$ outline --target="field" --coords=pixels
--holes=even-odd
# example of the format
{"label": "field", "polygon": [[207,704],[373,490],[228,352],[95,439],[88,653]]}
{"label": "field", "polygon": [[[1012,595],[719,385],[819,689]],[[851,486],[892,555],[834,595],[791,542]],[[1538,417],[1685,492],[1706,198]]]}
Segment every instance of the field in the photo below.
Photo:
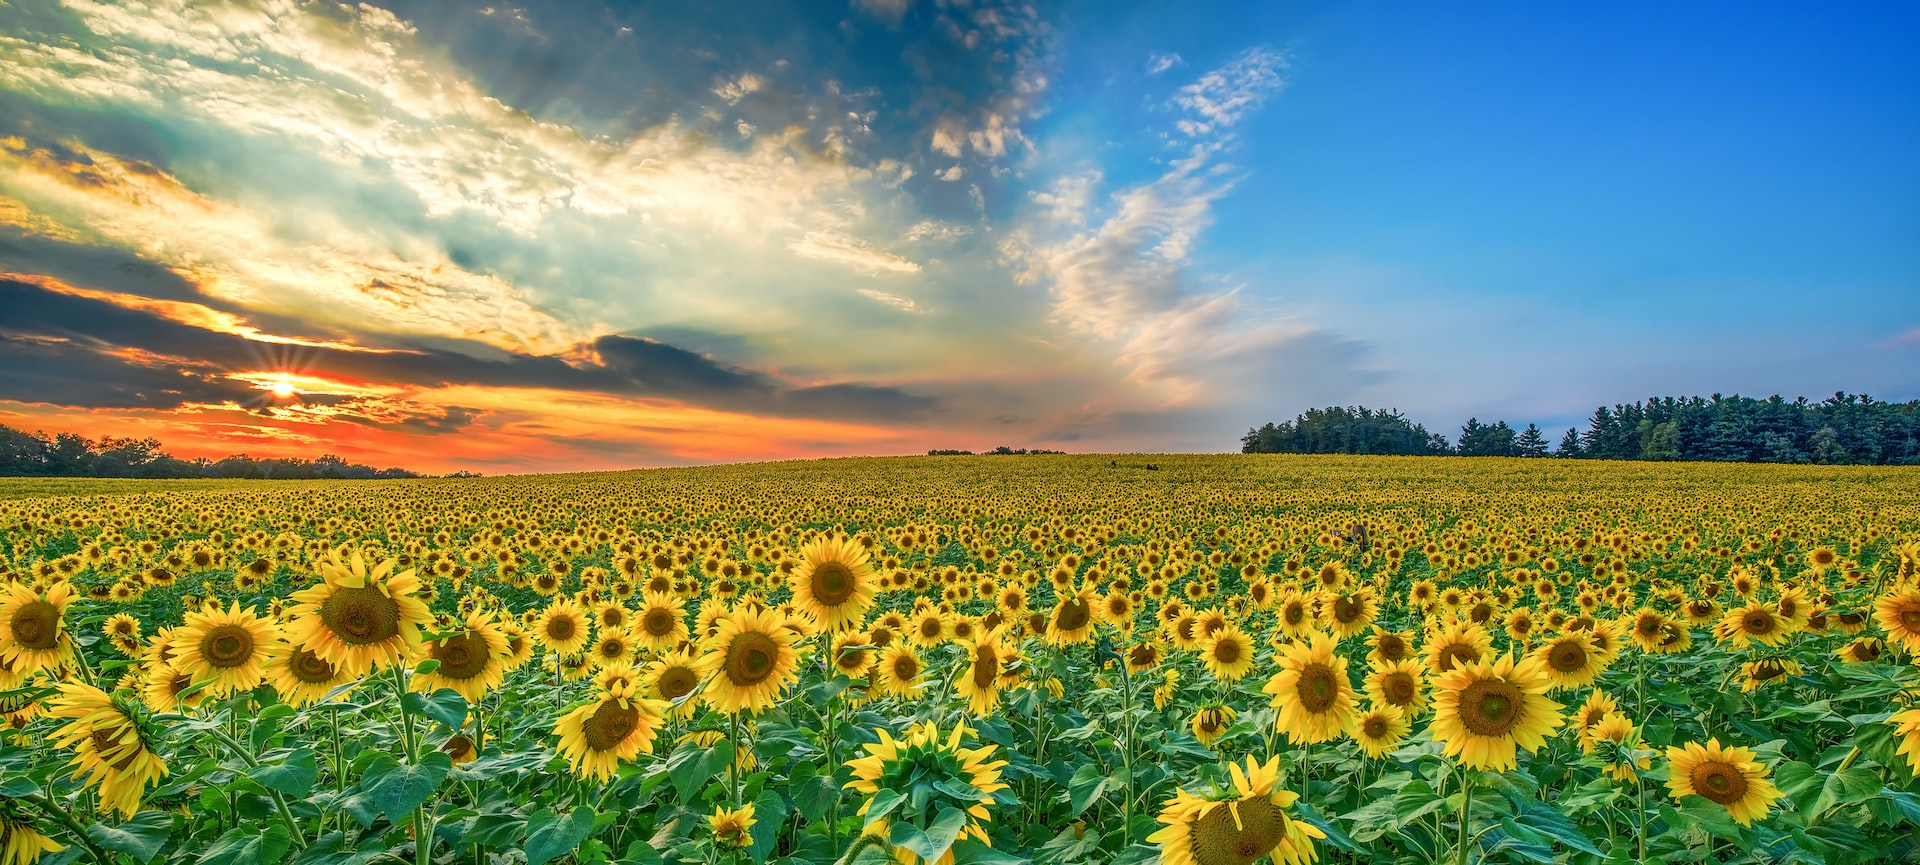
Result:
{"label": "field", "polygon": [[1920,639],[1920,470],[1875,468],[1235,455],[941,457],[837,460],[522,478],[338,482],[55,482],[8,479],[0,492],[0,863],[210,863],[900,863],[1609,862],[1869,862],[1920,858],[1920,790],[1908,758],[1920,752],[1920,678],[1907,661]]}

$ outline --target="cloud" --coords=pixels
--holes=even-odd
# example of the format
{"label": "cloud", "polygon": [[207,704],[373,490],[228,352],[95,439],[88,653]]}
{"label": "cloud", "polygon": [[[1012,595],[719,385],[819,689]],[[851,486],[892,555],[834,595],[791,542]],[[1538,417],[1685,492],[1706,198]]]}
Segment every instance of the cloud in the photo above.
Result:
{"label": "cloud", "polygon": [[924,312],[914,300],[874,289],[863,288],[858,290],[859,294],[875,301],[909,314],[919,314]]}
{"label": "cloud", "polygon": [[1149,75],[1157,75],[1168,71],[1178,66],[1184,65],[1184,60],[1176,51],[1164,54],[1158,53],[1151,53],[1146,67]]}
{"label": "cloud", "polygon": [[881,272],[905,274],[918,273],[922,269],[919,264],[875,248],[860,239],[823,231],[813,231],[788,244],[788,249],[802,257],[839,264],[870,273]]}
{"label": "cloud", "polygon": [[1264,46],[1246,50],[1224,65],[1209,72],[1177,92],[1172,101],[1197,117],[1178,121],[1176,125],[1187,136],[1201,136],[1235,124],[1284,85],[1283,73],[1289,67],[1285,54]]}

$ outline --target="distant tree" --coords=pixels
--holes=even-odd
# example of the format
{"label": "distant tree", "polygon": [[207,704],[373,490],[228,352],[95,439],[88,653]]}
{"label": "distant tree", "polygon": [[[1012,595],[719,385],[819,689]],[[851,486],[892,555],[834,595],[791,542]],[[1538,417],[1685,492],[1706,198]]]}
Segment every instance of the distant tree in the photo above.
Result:
{"label": "distant tree", "polygon": [[1480,424],[1476,416],[1463,426],[1456,450],[1462,456],[1512,456],[1515,452],[1516,432],[1503,420],[1491,425]]}
{"label": "distant tree", "polygon": [[1534,423],[1529,423],[1526,429],[1521,431],[1514,444],[1514,455],[1524,457],[1546,457],[1548,453],[1548,444],[1541,430]]}
{"label": "distant tree", "polygon": [[1570,427],[1562,438],[1553,455],[1560,458],[1583,458],[1585,455],[1580,436],[1576,429]]}
{"label": "distant tree", "polygon": [[58,433],[50,438],[43,433],[28,433],[0,425],[0,476],[46,476],[148,478],[347,478],[354,479],[419,477],[401,468],[378,469],[352,463],[332,454],[311,461],[300,458],[254,459],[242,453],[215,461],[202,458],[182,460],[160,451],[161,443],[155,439],[105,438],[95,442],[73,433]]}

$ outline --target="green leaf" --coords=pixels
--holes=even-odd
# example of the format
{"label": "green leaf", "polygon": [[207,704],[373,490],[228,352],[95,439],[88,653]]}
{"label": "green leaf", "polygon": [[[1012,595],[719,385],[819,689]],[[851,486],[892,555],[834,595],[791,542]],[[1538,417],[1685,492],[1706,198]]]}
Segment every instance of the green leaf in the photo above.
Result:
{"label": "green leaf", "polygon": [[1096,801],[1107,788],[1109,778],[1091,763],[1081,764],[1067,784],[1071,807],[1071,815],[1077,817]]}
{"label": "green leaf", "polygon": [[897,847],[903,847],[917,854],[926,862],[937,862],[946,854],[968,822],[966,813],[957,808],[943,807],[930,827],[924,832],[907,820],[900,820],[893,825],[888,841]]}
{"label": "green leaf", "polygon": [[1517,816],[1518,823],[1562,845],[1597,856],[1606,855],[1560,811],[1552,807],[1545,806],[1532,799],[1510,799],[1514,805],[1526,809]]}
{"label": "green leaf", "polygon": [[790,793],[800,814],[809,822],[818,821],[833,809],[840,791],[829,776],[814,775],[796,783],[790,789]]}
{"label": "green leaf", "polygon": [[422,710],[423,714],[454,730],[462,729],[469,710],[469,705],[465,697],[451,689],[441,688],[426,697]]}
{"label": "green leaf", "polygon": [[282,760],[271,763],[264,763],[249,770],[247,775],[268,788],[295,798],[303,798],[307,796],[318,777],[319,769],[314,751],[303,747],[290,752]]}
{"label": "green leaf", "polygon": [[1877,772],[1859,765],[1829,776],[1826,780],[1811,812],[1815,816],[1824,815],[1830,808],[1861,803],[1881,795],[1883,786]]}
{"label": "green leaf", "polygon": [[263,827],[239,826],[223,834],[197,860],[200,865],[256,865],[256,863],[279,862],[292,843],[284,824],[272,823]]}
{"label": "green leaf", "polygon": [[390,858],[385,849],[361,850],[346,848],[346,837],[340,830],[327,833],[316,839],[294,859],[293,865],[367,865],[372,862]]}
{"label": "green leaf", "polygon": [[870,825],[883,818],[901,805],[906,799],[905,795],[893,789],[881,789],[875,793],[869,801],[865,821],[866,825]]}
{"label": "green leaf", "polygon": [[0,779],[0,796],[11,798],[23,798],[36,795],[41,791],[41,787],[32,779],[23,774],[11,775]]}
{"label": "green leaf", "polygon": [[[955,865],[1029,865],[1030,859],[997,850],[989,846],[973,840],[958,840],[952,846]],[[1136,865],[1158,859],[1158,849],[1135,845],[1122,853],[1121,859],[1116,859],[1114,865],[1129,863]],[[1148,858],[1139,859],[1134,850],[1146,850],[1151,854]]]}
{"label": "green leaf", "polygon": [[684,743],[669,757],[667,768],[681,802],[691,803],[695,794],[712,778],[731,764],[734,754],[732,743],[722,740],[709,749],[691,741]]}
{"label": "green leaf", "polygon": [[785,801],[775,790],[764,790],[754,801],[756,824],[751,833],[752,842],[746,853],[747,861],[767,862],[780,836],[779,827],[785,822],[789,812]]}
{"label": "green leaf", "polygon": [[1784,761],[1775,767],[1772,777],[1777,787],[1803,812],[1811,813],[1824,779],[1821,773],[1808,764],[1798,761]]}
{"label": "green leaf", "polygon": [[125,854],[141,864],[151,861],[165,844],[171,832],[173,821],[169,813],[158,810],[146,810],[117,826],[109,826],[103,823],[94,823],[88,827],[88,835],[96,845],[110,851]]}
{"label": "green leaf", "polygon": [[528,865],[541,865],[575,850],[591,833],[596,815],[591,807],[581,807],[564,817],[544,808],[527,820],[528,835],[524,847]]}
{"label": "green leaf", "polygon": [[429,674],[435,672],[440,666],[440,660],[429,658],[418,663],[414,668],[413,672],[417,674]]}
{"label": "green leaf", "polygon": [[402,765],[386,754],[377,755],[363,783],[374,805],[393,823],[399,823],[403,818],[428,800],[443,781],[452,765],[451,757],[443,752],[435,751],[425,756],[418,765]]}

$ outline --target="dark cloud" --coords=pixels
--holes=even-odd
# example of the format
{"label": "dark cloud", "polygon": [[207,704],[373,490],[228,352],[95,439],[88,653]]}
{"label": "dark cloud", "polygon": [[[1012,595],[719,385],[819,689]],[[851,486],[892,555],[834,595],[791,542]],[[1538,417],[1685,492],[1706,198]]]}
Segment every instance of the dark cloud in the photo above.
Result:
{"label": "dark cloud", "polygon": [[0,398],[21,402],[112,409],[171,409],[193,403],[247,402],[263,395],[246,383],[225,378],[219,369],[194,369],[171,363],[149,363],[103,353],[70,341],[28,338],[0,333]]}
{"label": "dark cloud", "polygon": [[[0,369],[0,398],[94,408],[167,408],[190,402],[222,402],[239,394],[258,398],[260,393],[244,383],[217,379],[222,373],[270,370],[425,388],[460,385],[538,388],[670,399],[713,408],[756,414],[860,420],[902,420],[928,414],[937,401],[890,388],[848,382],[791,389],[766,374],[735,368],[703,355],[658,341],[618,335],[602,336],[588,346],[597,360],[566,361],[556,357],[518,354],[475,345],[473,355],[442,346],[376,353],[336,348],[274,344],[208,330],[102,300],[61,293],[21,280],[0,279],[1,334],[20,346],[52,348],[17,348],[25,361]],[[57,354],[106,382],[123,366],[126,380],[140,384],[65,388]],[[422,432],[458,428],[472,417],[405,418]],[[173,383],[170,377],[199,380],[199,386],[155,389],[153,381]],[[137,350],[139,357],[172,360],[127,360],[124,350]]]}

